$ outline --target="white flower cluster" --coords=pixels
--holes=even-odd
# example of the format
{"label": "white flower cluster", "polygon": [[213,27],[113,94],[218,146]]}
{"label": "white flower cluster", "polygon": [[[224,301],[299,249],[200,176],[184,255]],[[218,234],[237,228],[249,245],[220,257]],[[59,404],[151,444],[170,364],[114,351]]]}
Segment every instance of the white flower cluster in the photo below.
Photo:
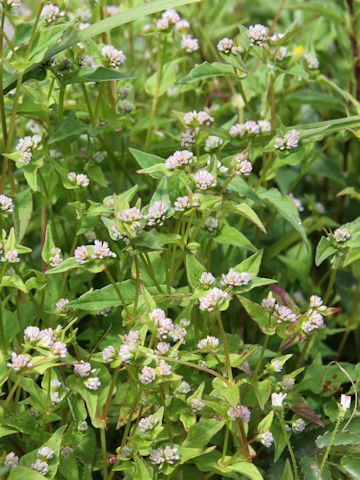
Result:
{"label": "white flower cluster", "polygon": [[65,12],[61,11],[59,7],[57,5],[53,4],[45,4],[41,12],[41,16],[47,24],[50,24],[56,21],[60,17],[65,15]]}
{"label": "white flower cluster", "polygon": [[155,426],[159,423],[159,421],[154,415],[150,415],[148,416],[140,419],[138,426],[141,432],[147,432],[153,430]]}
{"label": "white flower cluster", "polygon": [[74,372],[76,376],[83,377],[87,377],[96,370],[92,369],[91,364],[82,360],[74,363]]}
{"label": "white flower cluster", "polygon": [[311,295],[309,305],[310,306],[309,310],[308,310],[305,315],[306,320],[302,324],[302,329],[305,334],[308,335],[314,330],[320,328],[324,326],[324,320],[323,315],[319,312],[323,312],[327,310],[327,307],[323,303],[322,299],[316,295]]}
{"label": "white flower cluster", "polygon": [[4,465],[11,466],[9,467],[14,468],[18,465],[19,461],[19,457],[14,453],[16,452],[9,452],[6,456],[5,458]]}
{"label": "white flower cluster", "polygon": [[76,174],[76,172],[68,172],[67,179],[76,186],[80,188],[84,188],[88,186],[90,182],[89,178],[84,173]]}
{"label": "white flower cluster", "polygon": [[286,393],[272,393],[271,396],[272,407],[282,407],[283,405],[283,403],[287,395]]}
{"label": "white flower cluster", "polygon": [[130,230],[130,232],[136,236],[142,231],[143,227],[143,216],[140,210],[136,207],[130,207],[132,208],[125,209],[121,211],[116,214],[116,218],[126,224]]}
{"label": "white flower cluster", "polygon": [[261,443],[266,447],[268,448],[271,447],[274,442],[274,438],[271,432],[267,431],[258,435],[258,438]]}
{"label": "white flower cluster", "polygon": [[248,272],[238,272],[231,268],[227,274],[222,274],[221,280],[220,282],[221,286],[230,288],[230,289],[234,287],[238,287],[249,284],[252,278],[252,275]]}
{"label": "white flower cluster", "polygon": [[209,126],[214,122],[214,118],[204,111],[190,111],[192,112],[188,112],[184,115],[183,120],[184,124],[188,127]]}
{"label": "white flower cluster", "polygon": [[203,169],[196,172],[193,177],[196,187],[201,190],[206,190],[210,188],[215,187],[217,183],[215,178],[208,170],[204,169]]}
{"label": "white flower cluster", "polygon": [[56,247],[52,247],[50,252],[49,261],[50,266],[55,267],[63,262],[63,259],[61,249]]}
{"label": "white flower cluster", "polygon": [[300,136],[298,132],[294,129],[293,129],[285,133],[284,137],[277,136],[274,140],[274,145],[276,149],[283,150],[291,150],[297,148],[299,144],[300,140]]}
{"label": "white flower cluster", "polygon": [[95,391],[99,389],[101,385],[101,382],[99,378],[97,377],[89,377],[84,381],[84,385],[88,390]]}
{"label": "white flower cluster", "polygon": [[146,215],[146,217],[150,226],[157,225],[162,226],[166,218],[166,214],[168,210],[168,207],[166,203],[162,201],[155,201],[154,204],[149,207],[148,212]]}
{"label": "white flower cluster", "polygon": [[182,212],[186,210],[194,207],[198,207],[200,204],[199,196],[195,194],[192,194],[191,197],[187,195],[182,197],[177,197],[174,203],[174,210],[180,212]]}
{"label": "white flower cluster", "polygon": [[315,70],[319,69],[320,63],[319,65],[319,61],[317,57],[311,54],[305,54],[304,57],[306,61],[307,67],[311,70]]}
{"label": "white flower cluster", "polygon": [[13,369],[15,371],[19,371],[23,369],[30,368],[32,365],[31,358],[29,355],[23,354],[17,354],[14,352],[12,352],[11,357],[11,362],[8,362],[7,365],[8,367]]}
{"label": "white flower cluster", "polygon": [[188,53],[192,53],[199,50],[199,40],[189,35],[185,35],[182,37],[181,44],[181,49],[182,49]]}
{"label": "white flower cluster", "polygon": [[251,416],[251,410],[247,407],[240,404],[239,404],[235,406],[237,407],[230,406],[227,412],[227,415],[233,420],[235,420],[239,418],[245,423],[249,423]]}
{"label": "white flower cluster", "polygon": [[238,46],[235,45],[233,40],[227,37],[225,37],[220,40],[217,44],[217,50],[222,53],[225,54],[232,54],[236,55],[240,53],[242,53],[243,49],[242,47]]}
{"label": "white flower cluster", "polygon": [[25,165],[29,164],[33,156],[34,151],[39,145],[41,141],[41,137],[38,135],[34,135],[32,136],[27,136],[20,138],[18,142],[16,147],[16,151],[19,152],[19,157],[18,162]]}
{"label": "white flower cluster", "polygon": [[242,152],[241,152],[235,156],[232,160],[233,172],[236,175],[248,177],[251,173],[253,168],[251,163],[248,159],[248,155],[246,151]]}
{"label": "white flower cluster", "polygon": [[123,52],[124,51],[116,49],[113,45],[106,45],[102,48],[101,53],[107,65],[108,66],[112,68],[118,68],[126,61],[126,57]]}
{"label": "white flower cluster", "polygon": [[140,333],[136,330],[130,330],[127,334],[120,336],[121,344],[118,350],[117,350],[111,345],[104,348],[102,356],[105,361],[109,363],[113,361],[117,358],[120,358],[122,363],[128,363],[135,355],[138,346],[140,341]]}
{"label": "white flower cluster", "polygon": [[261,46],[267,41],[268,41],[268,28],[261,24],[254,24],[256,25],[251,25],[248,30],[248,36],[250,41],[252,45]]}
{"label": "white flower cluster", "polygon": [[68,305],[69,301],[69,299],[65,298],[61,298],[56,302],[55,306],[57,311],[60,312],[65,312],[66,310],[66,306]]}
{"label": "white flower cluster", "polygon": [[94,244],[89,246],[84,245],[77,247],[74,252],[74,257],[80,264],[84,264],[91,260],[104,260],[110,258],[115,258],[116,254],[111,251],[106,241],[95,240]]}
{"label": "white flower cluster", "polygon": [[181,145],[185,147],[189,147],[195,143],[197,134],[199,130],[199,126],[194,129],[188,128],[181,134]]}
{"label": "white flower cluster", "polygon": [[87,54],[80,58],[79,63],[80,66],[84,66],[94,69],[97,67],[95,59],[92,56]]}
{"label": "white flower cluster", "polygon": [[168,445],[163,448],[151,449],[149,458],[151,463],[155,465],[159,465],[160,469],[164,464],[168,464],[172,465],[173,464],[180,459],[177,447],[172,447]]}
{"label": "white flower cluster", "polygon": [[187,150],[177,150],[172,155],[168,157],[165,163],[165,166],[169,169],[175,169],[185,165],[191,164],[193,159],[193,154],[191,151]]}
{"label": "white flower cluster", "polygon": [[19,8],[21,5],[21,1],[19,0],[6,0],[6,5],[10,7],[11,8]]}
{"label": "white flower cluster", "polygon": [[220,306],[225,301],[229,299],[229,294],[216,287],[210,289],[209,293],[199,299],[200,304],[199,306],[200,310],[209,311],[209,312]]}
{"label": "white flower cluster", "polygon": [[10,249],[6,248],[0,241],[0,252],[1,258],[0,256],[0,261],[6,263],[16,263],[20,262],[19,256],[19,253],[17,249]]}
{"label": "white flower cluster", "polygon": [[332,236],[336,243],[343,243],[350,239],[351,238],[351,234],[350,233],[347,229],[343,227],[339,227],[333,232]]}
{"label": "white flower cluster", "polygon": [[24,339],[29,343],[35,344],[41,347],[50,349],[51,353],[55,356],[59,358],[65,358],[67,354],[67,348],[65,343],[59,340],[61,332],[61,326],[59,325],[54,331],[52,328],[48,328],[41,330],[35,326],[30,326],[24,329]]}
{"label": "white flower cluster", "polygon": [[60,382],[56,379],[52,379],[54,380],[51,380],[50,389],[50,399],[52,404],[55,405],[61,403],[65,397],[65,395],[63,391],[62,390],[62,386]]}
{"label": "white flower cluster", "polygon": [[229,134],[233,137],[242,137],[246,135],[255,136],[261,133],[266,133],[271,131],[271,123],[267,120],[259,120],[258,122],[251,120],[241,123],[237,123],[230,128]]}
{"label": "white flower cluster", "polygon": [[280,46],[276,51],[275,56],[276,60],[280,61],[280,62],[284,60],[288,54],[288,49],[284,46]]}
{"label": "white flower cluster", "polygon": [[303,419],[299,418],[293,422],[292,427],[293,431],[296,433],[302,433],[306,428],[306,423]]}
{"label": "white flower cluster", "polygon": [[11,198],[4,194],[0,194],[0,212],[7,213],[12,213],[14,210],[14,206],[13,202]]}
{"label": "white flower cluster", "polygon": [[193,413],[197,413],[201,411],[205,406],[205,402],[201,399],[199,398],[194,397],[196,398],[192,398],[190,402],[191,410],[192,408]]}
{"label": "white flower cluster", "polygon": [[181,21],[180,16],[176,10],[172,9],[168,9],[162,14],[161,18],[157,20],[156,25],[157,29],[160,30],[166,30],[170,27],[175,25],[175,27],[177,23]]}
{"label": "white flower cluster", "polygon": [[213,285],[214,285],[216,280],[212,273],[208,272],[203,272],[200,277],[199,280],[200,285],[205,288],[209,288]]}
{"label": "white flower cluster", "polygon": [[205,220],[204,225],[204,227],[212,233],[216,231],[218,229],[219,225],[219,221],[216,217],[212,216],[210,216]]}
{"label": "white flower cluster", "polygon": [[197,344],[197,348],[201,350],[213,352],[216,351],[219,345],[219,339],[213,336],[207,336],[206,338],[199,340]]}
{"label": "white flower cluster", "polygon": [[210,151],[211,151],[215,150],[219,148],[223,145],[224,141],[223,139],[217,136],[210,135],[206,140],[205,143],[205,150]]}

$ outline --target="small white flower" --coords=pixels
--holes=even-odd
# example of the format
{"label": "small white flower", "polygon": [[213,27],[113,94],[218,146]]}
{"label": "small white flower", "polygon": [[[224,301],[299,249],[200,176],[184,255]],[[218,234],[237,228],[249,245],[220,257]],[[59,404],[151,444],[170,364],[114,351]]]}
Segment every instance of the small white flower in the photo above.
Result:
{"label": "small white flower", "polygon": [[208,294],[204,296],[199,299],[200,304],[199,306],[200,310],[212,311],[221,304],[221,303],[229,298],[229,295],[225,292],[216,287],[215,287],[210,290]]}
{"label": "small white flower", "polygon": [[177,197],[177,198],[174,203],[174,210],[180,212],[182,212],[188,209],[199,206],[201,204],[200,203],[198,195],[194,194],[191,197],[187,195],[182,197]]}
{"label": "small white flower", "polygon": [[97,377],[91,377],[84,381],[84,386],[88,389],[94,391],[98,390],[101,386],[101,382],[99,378]]}
{"label": "small white flower", "polygon": [[62,298],[58,300],[55,305],[58,312],[62,312],[66,311],[66,307],[69,302],[69,299],[65,298]]}
{"label": "small white flower", "polygon": [[76,376],[84,377],[88,377],[92,371],[92,369],[91,364],[82,360],[78,362],[75,362],[74,365],[74,372]]}
{"label": "small white flower", "polygon": [[5,251],[3,256],[0,259],[2,262],[15,263],[16,263],[20,262],[20,258],[18,256],[18,250],[16,249],[10,249]]}
{"label": "small white flower", "polygon": [[191,111],[193,112],[188,112],[184,115],[183,120],[184,124],[188,127],[207,126],[211,125],[214,122],[214,118],[210,116],[207,112],[203,111]]}
{"label": "small white flower", "polygon": [[50,252],[49,261],[50,266],[55,267],[63,262],[63,259],[61,249],[56,247],[53,247]]}
{"label": "small white flower", "polygon": [[158,30],[167,30],[165,29],[169,28],[169,22],[167,18],[163,18],[163,17],[156,21],[156,26]]}
{"label": "small white flower", "polygon": [[216,187],[216,180],[212,174],[208,171],[206,169],[202,169],[195,173],[193,177],[197,188],[201,190],[206,190],[212,187]]}
{"label": "small white flower", "polygon": [[292,201],[299,212],[303,212],[304,210],[303,204],[301,200],[293,195],[292,193],[287,194]]}
{"label": "small white flower", "polygon": [[234,45],[234,43],[232,39],[226,37],[222,39],[217,43],[217,48],[219,52],[227,54],[231,53],[231,51]]}
{"label": "small white flower", "polygon": [[61,12],[59,7],[56,5],[52,4],[48,4],[43,7],[41,14],[47,24],[50,24],[57,20],[59,17],[64,15],[64,12]]}
{"label": "small white flower", "polygon": [[319,61],[316,56],[315,56],[311,54],[305,54],[304,57],[306,61],[307,67],[312,70],[316,70],[319,69],[320,63],[319,65]]}
{"label": "small white flower", "polygon": [[323,301],[320,296],[316,295],[312,295],[310,298],[310,307],[313,308],[318,308],[323,306]]}
{"label": "small white flower", "polygon": [[169,169],[174,169],[182,166],[187,165],[192,163],[193,155],[192,151],[186,150],[178,150],[172,155],[168,157],[165,163],[165,166]]}
{"label": "small white flower", "polygon": [[11,362],[7,362],[7,366],[15,370],[15,371],[19,371],[26,368],[30,368],[32,366],[31,357],[25,354],[17,354],[14,352],[12,352],[11,357]]}
{"label": "small white flower", "polygon": [[350,396],[343,394],[341,396],[340,404],[344,411],[348,410],[350,408],[351,402],[351,396]]}
{"label": "small white flower", "polygon": [[211,351],[212,352],[217,351],[219,344],[219,339],[213,336],[207,336],[207,337],[198,341],[197,346],[198,349],[203,350]]}
{"label": "small white flower", "polygon": [[81,264],[85,264],[90,258],[90,253],[88,247],[84,245],[77,247],[74,252],[74,258]]}
{"label": "small white flower", "polygon": [[65,343],[60,341],[56,341],[58,342],[54,342],[50,349],[54,356],[61,358],[65,358],[67,354],[67,347]]}
{"label": "small white flower", "polygon": [[268,41],[268,30],[264,25],[260,24],[256,24],[249,27],[248,32],[248,36],[252,45],[262,46],[264,42]]}
{"label": "small white flower", "polygon": [[172,374],[172,369],[170,365],[164,360],[160,360],[156,370],[156,373],[160,376],[168,376]]}
{"label": "small white flower", "polygon": [[38,327],[34,326],[28,326],[24,331],[24,339],[29,342],[34,342],[38,340],[39,338],[40,333],[40,329]]}
{"label": "small white flower", "polygon": [[219,148],[223,145],[224,141],[223,139],[217,136],[210,135],[206,140],[205,143],[205,149],[209,151],[215,150]]}
{"label": "small white flower", "polygon": [[218,229],[219,225],[219,220],[215,217],[211,216],[207,218],[204,223],[204,228],[205,228],[211,232],[211,233],[216,231]]}
{"label": "small white flower", "polygon": [[88,425],[86,421],[81,421],[79,422],[78,422],[77,426],[77,430],[81,432],[84,432],[88,430]]}
{"label": "small white flower", "polygon": [[38,456],[45,460],[47,459],[51,459],[53,458],[55,454],[54,450],[48,447],[44,446],[45,447],[41,447],[38,451]]}
{"label": "small white flower", "polygon": [[271,297],[273,296],[268,296],[268,297],[262,300],[261,304],[264,309],[271,313],[272,313],[275,307],[276,303],[275,298]]}
{"label": "small white flower", "polygon": [[200,277],[199,280],[200,285],[203,287],[208,288],[215,284],[216,279],[215,278],[212,273],[208,272],[203,272]]}
{"label": "small white flower", "polygon": [[181,49],[182,49],[189,53],[192,53],[198,50],[199,50],[199,41],[198,39],[188,35],[184,36],[181,41]]}
{"label": "small white flower", "polygon": [[198,127],[194,129],[188,128],[181,134],[181,145],[185,147],[189,147],[195,143],[198,131]]}
{"label": "small white flower", "polygon": [[188,21],[184,19],[181,19],[176,22],[175,27],[176,31],[180,33],[185,33],[189,30],[190,26],[190,25]]}
{"label": "small white flower", "polygon": [[332,235],[334,239],[337,243],[343,243],[347,241],[347,240],[351,238],[351,235],[345,227],[339,227],[334,231]]}
{"label": "small white flower", "polygon": [[18,465],[19,461],[19,457],[13,452],[9,452],[6,456],[5,458],[4,465],[11,466],[9,467],[14,468]]}
{"label": "small white flower", "polygon": [[12,213],[14,210],[14,205],[12,199],[4,194],[0,194],[0,211],[4,213]]}
{"label": "small white flower", "polygon": [[145,432],[153,430],[155,426],[159,423],[159,421],[154,415],[150,415],[148,416],[143,418],[139,420],[138,426],[141,432]]}
{"label": "small white flower", "polygon": [[205,406],[205,402],[199,398],[192,398],[190,404],[191,402],[191,408],[194,413],[200,412]]}
{"label": "small white flower", "polygon": [[19,153],[19,157],[18,162],[27,165],[31,160],[33,155],[33,151],[38,147],[41,141],[41,137],[38,135],[31,136],[27,136],[20,138],[17,144],[16,149]]}
{"label": "small white flower", "polygon": [[48,463],[40,459],[38,459],[33,463],[31,464],[31,468],[37,472],[44,476],[48,473],[49,467]]}
{"label": "small white flower", "polygon": [[151,383],[155,380],[156,376],[156,372],[154,368],[148,366],[144,366],[141,371],[139,378],[141,383],[143,384],[147,384]]}
{"label": "small white flower", "polygon": [[292,424],[292,428],[294,432],[299,433],[303,432],[305,430],[306,426],[306,424],[304,420],[300,418],[299,418]]}
{"label": "small white flower", "polygon": [[146,217],[150,226],[157,225],[155,224],[162,226],[166,218],[166,214],[168,210],[168,207],[165,202],[161,201],[156,201],[153,205],[149,207]]}
{"label": "small white flower", "polygon": [[285,306],[275,305],[273,313],[276,318],[278,323],[289,321],[290,322],[295,322],[296,320],[296,314],[289,308]]}
{"label": "small white flower", "polygon": [[96,62],[94,59],[91,55],[85,55],[79,60],[79,64],[82,66],[85,66],[90,68],[95,69],[97,65],[96,66]]}
{"label": "small white flower", "polygon": [[295,384],[295,380],[291,377],[287,376],[284,376],[281,382],[281,386],[283,391],[286,392],[288,392],[292,390]]}
{"label": "small white flower", "polygon": [[167,20],[170,25],[176,25],[176,23],[180,21],[180,16],[176,10],[171,8],[172,9],[168,9],[162,14],[162,18]]}
{"label": "small white flower", "polygon": [[307,312],[307,320],[304,321],[301,328],[302,328],[303,332],[307,334],[311,333],[314,330],[323,327],[324,323],[324,321],[323,317],[317,310],[311,309]]}
{"label": "small white flower", "polygon": [[149,458],[151,463],[155,465],[162,467],[165,462],[171,465],[181,458],[178,453],[178,449],[175,447],[171,447],[167,445],[163,448],[153,449],[150,450],[150,454]]}
{"label": "small white flower", "polygon": [[275,54],[275,56],[276,60],[281,61],[283,61],[286,57],[288,55],[288,51],[286,47],[284,46],[280,46],[282,47],[279,47]]}
{"label": "small white flower", "polygon": [[105,347],[102,353],[102,358],[107,362],[112,362],[115,358],[116,354],[115,349],[112,345]]}
{"label": "small white flower", "polygon": [[245,285],[247,285],[251,280],[252,276],[250,273],[246,272],[238,272],[231,268],[227,274],[222,274],[220,285],[225,286],[230,288],[235,287],[239,287]]}
{"label": "small white flower", "polygon": [[251,416],[251,410],[247,407],[240,404],[239,404],[235,407],[232,406],[228,408],[227,414],[232,420],[236,420],[238,418],[242,419],[245,423],[249,423]]}
{"label": "small white flower", "polygon": [[268,120],[264,119],[258,121],[258,124],[262,133],[270,132],[272,128],[272,126],[270,122]]}
{"label": "small white flower", "polygon": [[176,392],[182,394],[186,394],[190,392],[191,391],[191,387],[190,386],[186,381],[182,381],[178,386],[176,389]]}
{"label": "small white flower", "polygon": [[277,372],[277,373],[282,371],[283,367],[282,361],[275,359],[271,361],[270,366],[270,370],[273,372]]}
{"label": "small white flower", "polygon": [[168,352],[170,348],[170,344],[166,342],[158,342],[156,347],[155,352],[160,355],[164,355]]}
{"label": "small white flower", "polygon": [[173,323],[171,319],[166,317],[165,312],[158,308],[154,310],[148,315],[150,319],[153,323],[157,330],[157,337],[160,338],[166,339],[167,336],[173,331],[174,327]]}
{"label": "small white flower", "polygon": [[294,129],[292,129],[285,134],[284,137],[278,137],[280,136],[275,137],[274,141],[274,145],[276,149],[283,150],[290,150],[298,147],[300,140],[300,136],[298,132]]}
{"label": "small white flower", "polygon": [[287,394],[285,393],[272,393],[271,396],[272,406],[275,407],[282,407],[284,400],[285,399]]}
{"label": "small white flower", "polygon": [[101,53],[105,60],[108,66],[109,66],[113,68],[117,68],[121,66],[126,60],[126,56],[124,54],[122,50],[117,50],[114,46],[110,45],[106,45],[102,48]]}
{"label": "small white flower", "polygon": [[92,258],[96,259],[101,260],[108,258],[115,258],[116,254],[110,250],[107,242],[105,241],[95,240],[94,244],[92,248]]}
{"label": "small white flower", "polygon": [[274,438],[271,432],[267,431],[269,432],[265,432],[258,435],[258,437],[260,441],[264,446],[268,448],[271,447],[274,441]]}
{"label": "small white flower", "polygon": [[86,174],[82,174],[84,173],[77,174],[74,172],[69,172],[67,176],[68,180],[73,183],[78,187],[81,188],[85,188],[89,185],[90,181]]}

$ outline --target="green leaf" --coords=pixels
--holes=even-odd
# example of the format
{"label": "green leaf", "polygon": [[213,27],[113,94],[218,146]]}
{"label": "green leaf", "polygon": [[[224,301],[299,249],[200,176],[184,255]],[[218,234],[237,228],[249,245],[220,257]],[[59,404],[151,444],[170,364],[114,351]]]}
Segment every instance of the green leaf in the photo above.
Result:
{"label": "green leaf", "polygon": [[301,220],[297,209],[293,202],[288,196],[283,196],[276,188],[272,188],[269,190],[260,192],[260,198],[266,201],[272,205],[279,213],[282,217],[290,223],[299,233],[305,244],[309,249],[309,244],[305,230]]}
{"label": "green leaf", "polygon": [[[115,307],[121,305],[121,302],[113,286],[110,284],[103,288],[87,292],[75,300],[68,303],[68,308],[82,310],[95,313],[94,312],[110,307]],[[120,291],[126,303],[130,304],[133,302],[135,293],[135,283],[131,280],[127,280],[123,282],[119,282],[116,284]]]}
{"label": "green leaf", "polygon": [[147,79],[145,83],[145,90],[148,95],[153,96],[159,97],[163,95],[169,88],[175,84],[176,80],[176,66],[184,59],[180,58],[167,63],[163,66],[161,76],[160,83],[158,86],[158,73],[156,72]]}
{"label": "green leaf", "polygon": [[291,466],[289,461],[287,458],[284,470],[281,477],[281,480],[293,480],[294,477],[293,476]]}
{"label": "green leaf", "polygon": [[214,419],[210,419],[202,418],[195,424],[191,427],[182,445],[185,447],[190,446],[194,448],[202,448],[206,446],[217,432],[218,432],[224,427],[224,423],[218,420]]}
{"label": "green leaf", "polygon": [[33,207],[33,204],[31,192],[28,188],[18,192],[15,198],[15,206],[16,204],[15,213],[15,229],[17,241],[21,242],[25,234],[31,219]]}
{"label": "green leaf", "polygon": [[[134,157],[138,163],[143,169],[147,169],[159,164],[164,164],[165,160],[162,158],[152,154],[131,148],[129,150]],[[154,178],[160,179],[164,175],[160,172],[156,171],[154,172],[149,172],[149,175]]]}
{"label": "green leaf", "polygon": [[220,244],[231,245],[255,252],[257,251],[256,247],[246,238],[244,234],[243,234],[235,228],[228,225],[224,225],[217,236],[213,239]]}
{"label": "green leaf", "polygon": [[194,255],[190,254],[186,254],[186,268],[187,276],[189,283],[193,289],[197,288],[199,285],[199,279],[202,273],[207,271],[206,270],[204,266],[200,263]]}
{"label": "green leaf", "polygon": [[72,137],[77,137],[86,132],[88,127],[87,125],[77,118],[77,116],[71,111],[66,117],[63,122],[56,131],[52,137],[50,137],[49,144],[52,144],[66,139],[70,139]]}
{"label": "green leaf", "polygon": [[270,323],[269,314],[262,306],[258,304],[253,302],[245,297],[240,296],[240,301],[246,311],[251,318],[257,323],[259,327],[262,332],[268,335],[273,335],[275,332],[275,328]]}
{"label": "green leaf", "polygon": [[348,474],[350,479],[356,480],[360,480],[360,459],[347,457],[348,456],[344,456],[343,458],[342,456],[340,463],[342,467],[346,474]]}
{"label": "green leaf", "polygon": [[73,257],[69,257],[60,264],[57,266],[53,268],[46,271],[46,275],[47,273],[48,275],[62,273],[72,269],[79,268],[80,266],[79,262]]}
{"label": "green leaf", "polygon": [[239,204],[233,203],[231,203],[229,207],[231,208],[229,209],[237,213],[238,213],[246,218],[256,225],[262,232],[266,234],[267,233],[265,227],[256,213],[248,204],[244,203]]}
{"label": "green leaf", "polygon": [[210,63],[206,61],[201,64],[194,67],[187,76],[180,79],[177,83],[180,84],[188,84],[193,83],[199,81],[206,80],[214,77],[225,76],[232,79],[238,79],[233,66],[223,63],[218,62]]}
{"label": "green leaf", "polygon": [[322,264],[325,260],[336,252],[336,250],[331,244],[329,239],[325,237],[322,237],[316,248],[315,261],[316,266],[318,266]]}
{"label": "green leaf", "polygon": [[48,265],[49,263],[52,249],[56,247],[54,242],[50,224],[48,224],[46,228],[45,240],[42,252],[42,258]]}
{"label": "green leaf", "polygon": [[81,67],[77,72],[70,76],[65,78],[64,85],[80,83],[97,82],[114,81],[134,79],[135,77],[129,74],[120,72],[116,70],[103,67],[99,67],[95,70],[87,67]]}
{"label": "green leaf", "polygon": [[8,480],[43,480],[47,478],[31,469],[26,467],[20,466],[19,465],[18,467],[11,469],[9,477],[8,475]]}

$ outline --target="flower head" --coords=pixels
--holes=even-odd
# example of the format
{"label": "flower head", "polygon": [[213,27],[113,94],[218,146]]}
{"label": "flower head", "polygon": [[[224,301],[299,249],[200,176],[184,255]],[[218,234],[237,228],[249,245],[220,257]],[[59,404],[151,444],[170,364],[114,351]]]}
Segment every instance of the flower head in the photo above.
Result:
{"label": "flower head", "polygon": [[126,57],[123,52],[122,50],[117,50],[114,46],[110,45],[106,45],[102,48],[101,53],[106,62],[108,66],[114,68],[118,68],[126,61]]}
{"label": "flower head", "polygon": [[268,39],[268,30],[264,25],[260,24],[257,24],[250,26],[248,30],[248,36],[252,45],[262,46]]}

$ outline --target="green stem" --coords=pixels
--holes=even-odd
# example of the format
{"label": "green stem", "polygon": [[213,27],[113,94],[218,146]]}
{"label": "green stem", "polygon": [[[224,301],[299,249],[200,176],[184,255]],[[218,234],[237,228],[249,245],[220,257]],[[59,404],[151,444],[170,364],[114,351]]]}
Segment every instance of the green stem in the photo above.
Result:
{"label": "green stem", "polygon": [[336,273],[336,269],[332,269],[331,272],[329,281],[328,285],[324,298],[324,303],[327,304],[332,294],[335,281]]}
{"label": "green stem", "polygon": [[287,444],[293,468],[293,472],[295,480],[299,480],[297,465],[295,456],[290,440],[288,433],[286,429],[285,424],[283,409],[282,408],[279,414],[280,425],[285,439]]}
{"label": "green stem", "polygon": [[105,273],[110,281],[122,305],[128,317],[130,317],[130,313],[123,296],[112,275],[108,269],[105,269]]}
{"label": "green stem", "polygon": [[232,370],[231,366],[230,353],[228,344],[220,313],[217,309],[216,311],[216,316],[220,333],[221,340],[223,345],[225,357],[225,364],[227,373],[227,377],[230,382],[234,381],[233,380]]}
{"label": "green stem", "polygon": [[106,436],[106,432],[104,428],[100,428],[100,435],[101,447],[103,463],[102,469],[103,471],[103,478],[104,480],[108,480],[107,458]]}
{"label": "green stem", "polygon": [[262,361],[264,357],[265,352],[269,341],[270,337],[269,335],[266,335],[264,342],[262,346],[261,353],[254,371],[254,377],[257,378],[258,373],[261,366]]}
{"label": "green stem", "polygon": [[326,461],[330,453],[331,448],[333,444],[337,433],[341,422],[344,416],[339,413],[338,418],[336,422],[335,427],[332,433],[331,437],[324,455],[320,466],[319,477],[319,478],[323,478],[322,477],[321,475],[326,463]]}

